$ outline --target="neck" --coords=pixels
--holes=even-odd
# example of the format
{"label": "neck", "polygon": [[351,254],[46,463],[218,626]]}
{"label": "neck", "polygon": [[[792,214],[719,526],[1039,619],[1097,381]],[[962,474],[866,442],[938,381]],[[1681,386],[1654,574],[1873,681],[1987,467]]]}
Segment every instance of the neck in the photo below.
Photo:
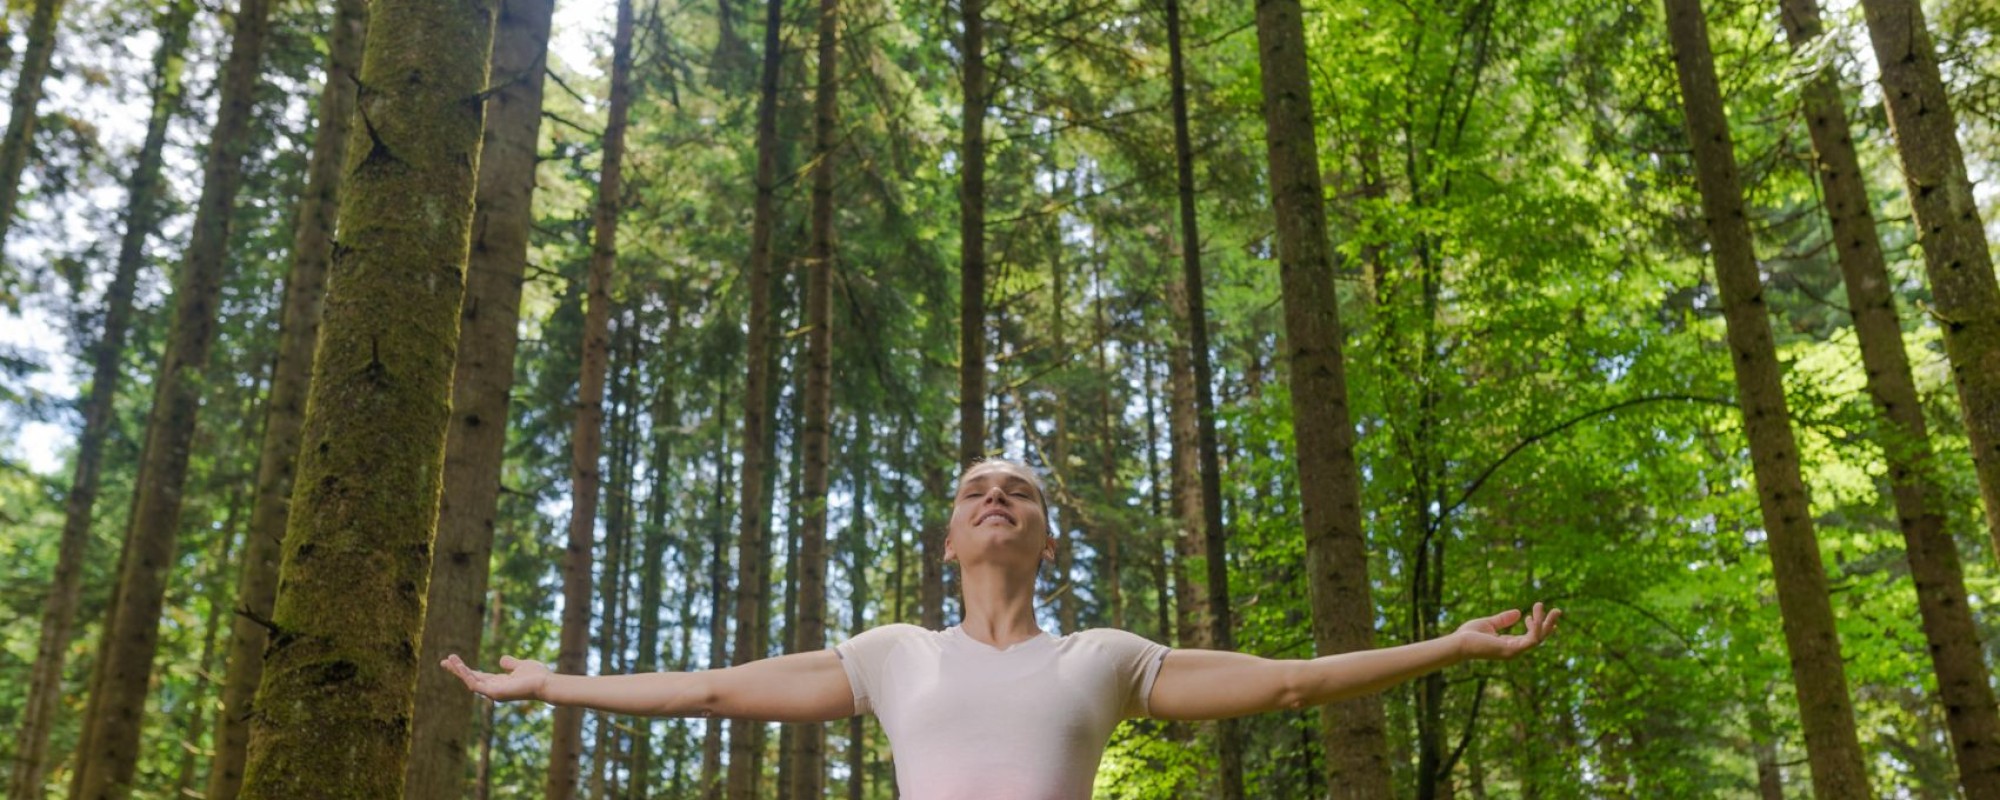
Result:
{"label": "neck", "polygon": [[968,636],[990,645],[1003,648],[1042,634],[1034,614],[1035,573],[993,564],[964,564],[961,568],[962,595],[965,615],[960,627]]}

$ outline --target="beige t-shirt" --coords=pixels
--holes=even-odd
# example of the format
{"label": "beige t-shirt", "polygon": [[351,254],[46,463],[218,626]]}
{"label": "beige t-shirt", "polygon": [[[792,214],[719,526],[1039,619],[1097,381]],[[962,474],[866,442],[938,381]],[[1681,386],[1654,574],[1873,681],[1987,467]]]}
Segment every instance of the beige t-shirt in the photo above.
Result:
{"label": "beige t-shirt", "polygon": [[909,800],[1075,800],[1089,797],[1100,758],[1118,721],[1148,714],[1148,697],[1168,648],[1122,630],[1094,629],[1059,638],[1047,633],[1000,650],[971,638],[956,626],[941,632],[899,623],[866,631],[836,647],[854,694],[856,713],[874,712],[890,740],[900,793]]}

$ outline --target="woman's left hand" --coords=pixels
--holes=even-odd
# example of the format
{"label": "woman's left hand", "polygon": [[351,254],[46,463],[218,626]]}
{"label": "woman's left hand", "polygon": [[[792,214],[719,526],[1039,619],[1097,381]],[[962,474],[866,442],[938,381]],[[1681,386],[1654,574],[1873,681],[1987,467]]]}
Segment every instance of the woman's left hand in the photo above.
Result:
{"label": "woman's left hand", "polygon": [[1521,610],[1513,609],[1489,617],[1472,620],[1459,627],[1454,635],[1459,641],[1466,658],[1502,660],[1510,659],[1535,647],[1555,632],[1562,610],[1550,610],[1545,615],[1542,604],[1538,602],[1533,607],[1524,633],[1515,635],[1501,633],[1522,620]]}

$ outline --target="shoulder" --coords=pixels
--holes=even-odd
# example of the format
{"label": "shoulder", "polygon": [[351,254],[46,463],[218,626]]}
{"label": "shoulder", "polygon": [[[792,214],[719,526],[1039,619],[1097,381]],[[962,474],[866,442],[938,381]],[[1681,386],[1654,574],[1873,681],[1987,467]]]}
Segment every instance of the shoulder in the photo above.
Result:
{"label": "shoulder", "polygon": [[1134,633],[1116,628],[1095,628],[1078,632],[1066,638],[1074,642],[1076,646],[1118,654],[1128,654],[1141,655],[1154,651],[1165,651],[1166,647]]}
{"label": "shoulder", "polygon": [[875,627],[854,635],[836,648],[843,651],[887,652],[906,642],[919,641],[935,636],[935,632],[916,625],[899,623]]}

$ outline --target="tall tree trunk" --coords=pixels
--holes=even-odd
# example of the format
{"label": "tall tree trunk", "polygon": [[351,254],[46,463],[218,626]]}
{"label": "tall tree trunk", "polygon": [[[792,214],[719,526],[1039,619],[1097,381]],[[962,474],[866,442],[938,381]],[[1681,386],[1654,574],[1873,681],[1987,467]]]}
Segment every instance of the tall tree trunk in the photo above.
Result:
{"label": "tall tree trunk", "polygon": [[[921,627],[933,630],[944,629],[944,567],[942,559],[948,519],[934,516],[923,528],[921,533],[919,606]],[[922,468],[924,496],[930,498],[949,496],[951,479],[939,465],[928,464]]]}
{"label": "tall tree trunk", "polygon": [[1685,107],[1685,116],[1726,321],[1727,333],[1782,616],[1816,796],[1822,800],[1870,796],[1855,728],[1824,572],[1803,481],[1734,157],[1699,0],[1665,0],[1668,26]]}
{"label": "tall tree trunk", "polygon": [[[1290,379],[1302,515],[1316,652],[1323,655],[1374,648],[1372,601],[1360,507],[1360,482],[1342,352],[1342,334],[1327,234],[1300,4],[1295,0],[1264,0],[1257,7],[1259,56],[1287,340],[1291,355]],[[1328,705],[1321,712],[1327,786],[1334,796],[1346,798],[1390,797],[1384,715],[1379,694]],[[1221,631],[1228,609],[1219,537],[1211,536],[1211,607]],[[1204,501],[1213,526],[1219,525],[1219,493],[1206,490],[1215,463],[1205,454],[1213,450],[1212,414],[1202,410]],[[1201,287],[1192,270],[1188,288],[1194,329],[1202,326]],[[1195,349],[1197,391],[1208,391],[1204,349]]]}
{"label": "tall tree trunk", "polygon": [[[494,7],[480,2],[448,5],[397,0],[378,0],[370,7],[371,29],[398,34],[370,38],[363,59],[357,128],[350,145],[335,251],[305,424],[269,647],[257,696],[243,793],[249,798],[390,797],[402,793],[417,672],[437,667],[418,663],[439,498],[476,176]],[[410,208],[435,209],[435,214],[412,216]],[[417,70],[425,80],[405,80]]]}
{"label": "tall tree trunk", "polygon": [[[850,636],[866,630],[865,615],[870,593],[867,570],[875,557],[870,543],[869,516],[873,511],[869,505],[872,451],[871,420],[866,409],[855,409],[854,438],[850,451],[850,477],[853,499],[848,535],[849,563]],[[865,729],[866,715],[856,714],[847,719],[847,746],[848,800],[861,800],[865,797],[867,741]]]}
{"label": "tall tree trunk", "polygon": [[[633,28],[632,0],[620,0],[617,6],[608,118],[603,139],[602,170],[594,212],[594,237],[587,281],[587,301],[577,413],[572,434],[573,449],[570,473],[573,499],[563,566],[564,604],[557,672],[585,674],[590,630],[591,570],[599,491],[612,274],[615,259],[618,215],[621,208],[621,164],[630,93],[629,82]],[[560,706],[556,709],[546,796],[552,800],[567,800],[575,795],[580,768],[582,708]]]}
{"label": "tall tree trunk", "polygon": [[[522,284],[527,264],[547,50],[554,0],[499,0],[480,159],[452,392],[452,422],[447,433],[442,494],[419,666],[428,667],[455,653],[469,663],[480,663],[490,566],[517,346]],[[412,754],[405,772],[404,795],[413,798],[455,798],[463,796],[467,737],[476,696],[461,689],[455,677],[440,669],[419,669],[412,729]],[[482,741],[482,760],[491,743]]]}
{"label": "tall tree trunk", "polygon": [[290,270],[284,294],[279,350],[265,420],[254,505],[237,590],[239,613],[233,616],[215,761],[211,766],[207,796],[219,800],[233,800],[240,790],[249,736],[251,702],[261,678],[269,631],[258,621],[269,619],[273,608],[309,382],[319,329],[347,149],[356,101],[356,85],[367,22],[366,0],[340,0],[335,7],[307,185],[300,201]]}
{"label": "tall tree trunk", "polygon": [[1169,473],[1177,528],[1174,539],[1174,588],[1178,647],[1204,649],[1211,647],[1207,591],[1205,515],[1200,484],[1201,459],[1191,349],[1187,344],[1188,314],[1185,278],[1169,281],[1167,293],[1177,335],[1175,343],[1168,348],[1169,418],[1171,453]]}
{"label": "tall tree trunk", "polygon": [[[728,617],[724,608],[730,597],[726,554],[728,517],[725,506],[729,491],[728,426],[726,419],[729,402],[727,379],[718,379],[715,411],[711,421],[717,430],[713,461],[715,470],[715,492],[712,505],[708,579],[710,596],[710,613],[708,669],[727,667]],[[722,795],[722,760],[724,720],[711,717],[705,720],[698,793],[701,800],[718,800]]]}
{"label": "tall tree trunk", "polygon": [[200,402],[201,379],[216,333],[233,205],[240,182],[269,16],[269,0],[243,0],[236,16],[235,34],[223,69],[218,112],[187,252],[173,293],[176,309],[158,375],[120,564],[115,606],[105,625],[79,750],[79,766],[70,796],[77,798],[123,798],[130,790],[138,755],[139,739],[168,573],[174,560],[181,499]]}
{"label": "tall tree trunk", "polygon": [[1098,578],[1103,581],[1102,590],[1108,606],[1110,626],[1121,629],[1126,628],[1125,609],[1121,581],[1122,565],[1122,530],[1110,517],[1110,510],[1117,507],[1117,466],[1114,430],[1118,415],[1114,414],[1112,385],[1117,378],[1110,366],[1107,353],[1110,330],[1104,308],[1104,279],[1099,271],[1095,277],[1099,288],[1093,299],[1096,333],[1095,352],[1099,376],[1098,443],[1099,458],[1098,473],[1102,520],[1096,525],[1098,537],[1095,543],[1103,560]]}
{"label": "tall tree trunk", "polygon": [[[1933,314],[1939,319],[1970,443],[1996,558],[2000,558],[2000,284],[1996,283],[1994,264],[1957,137],[1955,118],[1940,75],[1935,49],[1919,3],[1909,0],[1864,0],[1863,5],[1881,76],[1883,90],[1932,291]],[[1978,765],[1990,775],[1976,779],[1988,786],[2000,778],[2000,758],[1989,752]],[[1966,742],[1954,742],[1955,750],[1975,746]]]}
{"label": "tall tree trunk", "polygon": [[[668,463],[672,454],[672,431],[676,428],[679,415],[675,384],[667,379],[655,390],[650,432],[653,448],[650,459],[652,485],[647,498],[639,605],[640,620],[635,672],[644,673],[658,670],[659,610],[662,606],[665,563],[670,538],[666,527],[671,499]],[[651,721],[643,719],[638,721],[633,748],[632,780],[628,796],[636,799],[650,797],[654,765]],[[667,330],[659,351],[668,354],[675,353],[680,345],[678,333],[679,311],[673,298],[669,298]],[[683,661],[691,660],[684,644],[681,649]],[[693,605],[691,597],[681,604],[684,610]],[[683,552],[698,551],[697,547],[683,546]],[[682,626],[684,637],[691,626],[685,622]]]}
{"label": "tall tree trunk", "polygon": [[[220,631],[224,625],[228,594],[215,588],[223,584],[238,536],[244,495],[240,480],[230,480],[235,485],[229,495],[226,514],[219,533],[215,553],[211,555],[203,585],[209,608],[203,627],[203,643],[197,663],[197,672],[189,720],[182,736],[182,755],[175,773],[175,782],[169,797],[187,797],[192,789],[203,749],[200,743],[207,732],[206,713],[211,706],[209,687],[215,682],[216,652]],[[247,434],[255,423],[247,409],[240,429]],[[253,402],[245,404],[253,409],[257,405]]]}
{"label": "tall tree trunk", "polygon": [[[733,662],[740,665],[763,657],[768,645],[761,611],[768,593],[770,548],[766,536],[766,441],[769,436],[771,393],[776,362],[772,330],[773,275],[771,269],[778,153],[777,94],[781,57],[782,0],[767,0],[756,131],[757,163],[750,251],[745,285],[750,305],[749,309],[741,473],[739,481],[738,583],[735,601],[736,633]],[[755,800],[761,771],[761,723],[738,719],[729,721],[728,800]]]}
{"label": "tall tree trunk", "polygon": [[65,0],[36,0],[28,31],[27,46],[11,100],[8,126],[0,141],[0,246],[4,246],[18,207],[20,181],[27,164],[34,156],[33,138],[37,125],[38,105],[44,93],[43,83],[51,64],[59,19]]}
{"label": "tall tree trunk", "polygon": [[[1923,623],[1962,785],[1970,797],[2000,797],[2000,720],[1971,613],[1957,548],[1937,500],[1945,494],[1936,481],[1926,424],[1902,338],[1895,302],[1842,102],[1837,72],[1829,63],[1803,90],[1806,118],[1818,161],[1818,174],[1862,354],[1871,398],[1890,424],[1882,445],[1889,467],[1890,491],[1904,538]],[[1823,34],[1818,0],[1783,0],[1781,18],[1794,51],[1809,48]]]}
{"label": "tall tree trunk", "polygon": [[[798,560],[798,608],[792,651],[803,653],[826,648],[826,564],[827,503],[831,449],[832,351],[831,291],[836,257],[834,241],[834,169],[838,130],[838,48],[839,0],[820,0],[819,7],[809,250],[805,286],[806,367],[800,442],[803,478]],[[815,800],[825,795],[825,732],[823,724],[797,725],[793,735],[791,796],[800,800]]]}
{"label": "tall tree trunk", "polygon": [[[619,661],[623,653],[619,634],[623,620],[622,598],[630,530],[625,501],[629,495],[629,475],[626,455],[632,448],[630,421],[632,409],[627,392],[633,369],[632,349],[625,344],[632,332],[625,316],[620,314],[618,327],[611,333],[610,356],[618,362],[611,366],[608,417],[608,473],[604,488],[608,506],[606,514],[604,556],[597,589],[599,608],[596,630],[600,669],[610,673],[624,672]],[[590,747],[592,767],[587,797],[608,799],[606,777],[615,759],[617,719],[607,711],[595,714],[594,744]]]}
{"label": "tall tree trunk", "polygon": [[113,419],[113,402],[122,377],[121,362],[133,312],[135,285],[144,257],[144,243],[157,226],[160,207],[158,187],[168,124],[178,110],[182,96],[184,56],[195,5],[189,0],[174,0],[158,16],[161,43],[154,56],[153,104],[146,135],[128,183],[128,202],[115,275],[106,292],[101,334],[91,347],[92,376],[87,399],[81,404],[83,420],[71,485],[66,497],[64,527],[59,541],[57,564],[44,606],[36,657],[30,676],[22,722],[17,734],[8,795],[11,800],[38,800],[43,797],[46,750],[62,693],[62,678],[80,600],[82,571],[102,471],[104,450]]}
{"label": "tall tree trunk", "polygon": [[960,435],[957,464],[962,469],[985,455],[984,403],[986,398],[985,311],[985,156],[986,66],[984,62],[984,0],[960,0],[962,37],[960,44],[962,95],[962,121],[959,166],[961,301],[960,330]]}
{"label": "tall tree trunk", "polygon": [[[1052,218],[1049,246],[1051,254],[1052,327],[1055,357],[1059,360],[1054,369],[1061,371],[1051,383],[1055,393],[1053,415],[1053,437],[1054,473],[1059,491],[1065,496],[1074,496],[1070,485],[1072,441],[1073,435],[1068,412],[1070,398],[1065,367],[1070,354],[1065,315],[1068,298],[1065,265],[1063,261],[1060,216]],[[1081,599],[1074,586],[1076,540],[1069,535],[1069,530],[1082,531],[1072,513],[1064,513],[1055,534],[1058,542],[1054,565],[1057,619],[1061,631],[1065,634],[1080,631],[1079,618]],[[1065,186],[1058,182],[1056,196],[1064,196]]]}
{"label": "tall tree trunk", "polygon": [[[492,751],[497,732],[496,727],[497,703],[487,702],[480,710],[481,719],[479,753],[475,769],[473,793],[474,800],[490,800],[492,792]],[[502,595],[498,589],[493,589],[488,604],[490,611],[487,635],[499,645],[503,622]],[[413,782],[406,771],[404,798],[426,796],[413,793],[410,788]],[[413,756],[412,763],[424,760],[424,756]],[[455,793],[438,796],[447,798],[461,796]],[[475,202],[475,221],[479,213],[477,200]],[[455,378],[454,391],[459,384]],[[451,468],[447,464],[447,478]]]}

